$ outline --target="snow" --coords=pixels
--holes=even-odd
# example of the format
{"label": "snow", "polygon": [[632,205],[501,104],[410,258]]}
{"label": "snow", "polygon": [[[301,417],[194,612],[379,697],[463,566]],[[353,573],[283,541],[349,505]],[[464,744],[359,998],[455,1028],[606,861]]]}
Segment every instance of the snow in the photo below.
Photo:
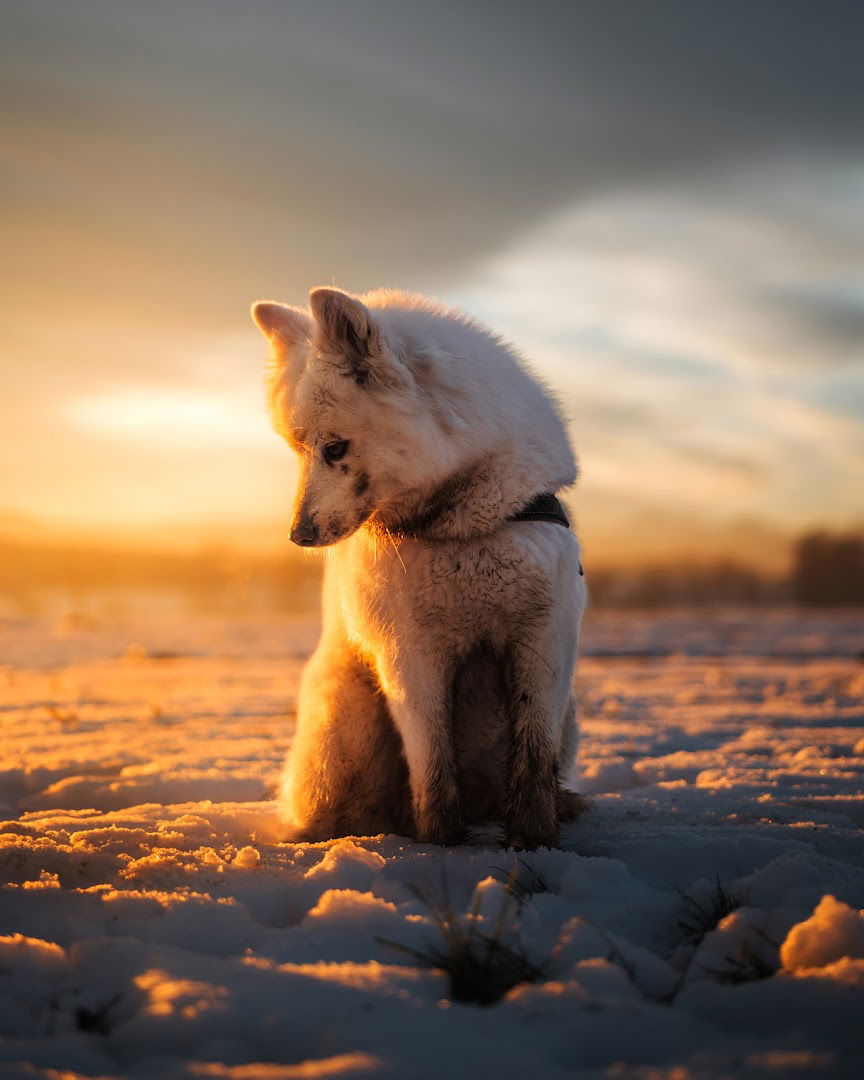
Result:
{"label": "snow", "polygon": [[[516,855],[478,834],[469,846],[447,851],[391,836],[282,844],[271,798],[291,731],[299,673],[316,637],[315,620],[297,618],[9,619],[0,623],[0,817],[0,1077],[219,1077],[254,1080],[306,1077],[763,1077],[864,1075],[860,1020],[864,1003],[864,675],[860,613],[737,612],[591,613],[577,685],[584,727],[578,785],[592,796],[591,812],[563,831],[561,849]],[[446,973],[424,965],[421,958],[483,935],[498,939],[537,980],[517,983],[492,1006],[461,1001]]]}
{"label": "snow", "polygon": [[[829,894],[820,900],[810,918],[793,926],[780,949],[780,958],[784,969],[791,972],[824,968],[844,959],[864,959],[864,911],[856,911]],[[852,965],[848,970],[854,970],[857,965]]]}

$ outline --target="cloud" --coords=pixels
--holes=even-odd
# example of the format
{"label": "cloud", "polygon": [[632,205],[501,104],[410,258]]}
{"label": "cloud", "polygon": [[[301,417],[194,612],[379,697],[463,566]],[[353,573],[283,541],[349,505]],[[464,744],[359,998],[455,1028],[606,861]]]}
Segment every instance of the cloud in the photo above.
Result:
{"label": "cloud", "polygon": [[610,492],[635,505],[654,498],[656,505],[719,517],[741,512],[793,526],[821,518],[839,523],[860,520],[864,507],[864,398],[849,389],[864,376],[864,351],[859,340],[860,262],[852,255],[864,249],[864,225],[855,217],[857,193],[850,179],[862,173],[861,161],[817,162],[790,176],[780,161],[692,183],[658,186],[581,201],[537,228],[482,265],[450,297],[510,334],[564,397],[583,462],[583,497],[588,505]]}
{"label": "cloud", "polygon": [[[548,342],[572,347],[574,336],[589,349],[627,355],[647,367],[665,357],[665,367],[700,369],[707,377],[713,369],[786,371],[792,365],[821,367],[861,357],[860,338],[864,297],[860,258],[864,248],[864,219],[852,181],[864,179],[864,154],[861,159],[815,162],[791,174],[783,161],[735,171],[696,183],[649,187],[578,201],[486,262],[473,276],[477,289],[467,283],[464,293],[479,304],[497,291],[508,294],[507,310],[523,329],[533,324]],[[831,221],[822,213],[830,200]]]}
{"label": "cloud", "polygon": [[834,2],[830,14],[803,3],[675,2],[591,4],[443,3],[426,7],[385,0],[359,5],[188,0],[181,5],[123,3],[116,0],[38,0],[3,10],[5,98],[15,103],[4,134],[16,298],[28,308],[48,293],[73,315],[98,299],[104,319],[235,326],[249,292],[276,293],[297,302],[310,284],[332,280],[358,290],[384,283],[436,288],[572,201],[785,152],[792,159],[853,152],[864,144],[864,82],[857,45],[864,30],[860,6]]}
{"label": "cloud", "polygon": [[780,289],[759,298],[775,316],[779,322],[785,323],[796,336],[812,343],[814,353],[818,350],[822,353],[818,358],[824,364],[860,362],[864,354],[864,277],[857,296],[842,287],[833,292],[830,284],[813,289],[797,288]]}

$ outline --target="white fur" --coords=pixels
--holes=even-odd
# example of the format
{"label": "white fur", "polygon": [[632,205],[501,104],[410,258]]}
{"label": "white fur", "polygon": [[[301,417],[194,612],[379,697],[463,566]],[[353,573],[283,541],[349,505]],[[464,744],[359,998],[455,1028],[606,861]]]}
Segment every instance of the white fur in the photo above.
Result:
{"label": "white fur", "polygon": [[[503,822],[508,843],[528,847],[554,843],[563,804],[557,777],[569,772],[576,749],[576,722],[571,687],[586,593],[575,535],[557,523],[507,520],[540,493],[558,491],[576,481],[576,464],[561,420],[548,394],[504,342],[476,323],[423,298],[385,290],[357,298],[328,288],[310,293],[310,313],[269,302],[256,305],[252,313],[273,346],[270,395],[274,424],[299,454],[301,476],[295,507],[295,540],[329,548],[324,581],[322,637],[302,679],[295,739],[283,776],[279,806],[293,837],[320,838],[397,830],[427,841],[454,842],[466,826],[492,817]],[[350,440],[344,459],[328,463],[323,451]]]}

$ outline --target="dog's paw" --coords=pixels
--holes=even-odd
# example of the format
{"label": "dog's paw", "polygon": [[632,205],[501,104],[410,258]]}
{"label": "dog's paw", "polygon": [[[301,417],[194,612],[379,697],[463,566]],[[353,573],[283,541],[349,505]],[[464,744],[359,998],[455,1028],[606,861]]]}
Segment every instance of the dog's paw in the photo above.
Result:
{"label": "dog's paw", "polygon": [[558,821],[562,823],[572,822],[588,810],[590,804],[586,797],[575,792],[561,788],[556,792],[556,808]]}
{"label": "dog's paw", "polygon": [[533,850],[539,847],[555,848],[558,843],[558,809],[555,787],[548,784],[516,788],[511,797],[504,820],[505,844],[519,850]]}
{"label": "dog's paw", "polygon": [[416,833],[417,840],[422,843],[436,844],[443,846],[455,846],[464,842],[467,835],[467,830],[460,814],[457,809],[453,808],[445,811],[429,812],[418,814]]}
{"label": "dog's paw", "polygon": [[505,821],[505,844],[518,850],[534,850],[540,847],[553,848],[558,846],[558,832],[557,805],[551,790],[543,798],[539,797],[530,803],[518,804],[512,808]]}
{"label": "dog's paw", "polygon": [[539,848],[548,848],[553,849],[558,846],[558,828],[548,829],[524,829],[507,829],[505,835],[505,846],[518,851],[533,851]]}

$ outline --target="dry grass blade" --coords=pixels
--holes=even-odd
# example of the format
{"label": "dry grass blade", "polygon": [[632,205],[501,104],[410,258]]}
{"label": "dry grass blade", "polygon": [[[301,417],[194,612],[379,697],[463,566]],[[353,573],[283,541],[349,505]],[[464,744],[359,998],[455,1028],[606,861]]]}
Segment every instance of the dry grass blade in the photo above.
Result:
{"label": "dry grass blade", "polygon": [[[737,955],[724,957],[726,966],[721,968],[704,968],[705,972],[722,983],[731,984],[740,984],[769,978],[777,972],[778,962],[767,959],[761,951],[745,938],[739,943]],[[753,934],[759,937],[776,952],[779,948],[778,943],[758,929],[751,928]]]}
{"label": "dry grass blade", "polygon": [[[508,872],[501,867],[490,867],[494,871],[502,876],[502,883],[507,893],[521,905],[530,899],[533,895],[550,892],[548,884],[524,859],[517,857],[516,862],[520,865],[512,867]],[[526,872],[521,873],[519,867]]]}
{"label": "dry grass blade", "polygon": [[686,905],[687,910],[685,918],[678,921],[677,925],[683,932],[683,936],[688,943],[698,945],[708,933],[716,929],[720,922],[730,914],[741,907],[742,900],[722,885],[718,875],[714,890],[707,903],[701,904],[690,895],[680,889],[676,889]]}

